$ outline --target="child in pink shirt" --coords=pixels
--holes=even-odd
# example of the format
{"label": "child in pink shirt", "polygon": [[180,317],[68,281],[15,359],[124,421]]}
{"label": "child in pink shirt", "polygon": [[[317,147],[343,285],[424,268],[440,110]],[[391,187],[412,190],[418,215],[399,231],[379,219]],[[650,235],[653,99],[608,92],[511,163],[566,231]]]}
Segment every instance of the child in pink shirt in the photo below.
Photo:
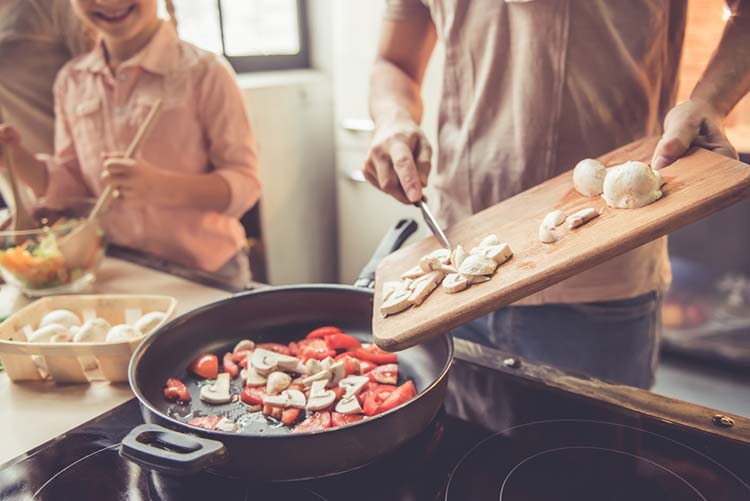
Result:
{"label": "child in pink shirt", "polygon": [[[100,40],[94,51],[71,60],[59,73],[54,88],[56,119],[54,157],[34,156],[23,147],[20,135],[11,125],[0,125],[0,144],[7,144],[21,173],[20,178],[51,203],[72,197],[97,196],[110,184],[118,195],[103,221],[105,232],[112,243],[142,250],[203,271],[249,275],[244,249],[246,238],[238,219],[259,200],[260,191],[253,138],[241,95],[230,66],[222,58],[179,39],[172,25],[157,17],[157,0],[134,0],[122,1],[72,0],[74,8],[81,20],[99,34]],[[162,100],[161,110],[133,159],[121,158],[155,101]]]}

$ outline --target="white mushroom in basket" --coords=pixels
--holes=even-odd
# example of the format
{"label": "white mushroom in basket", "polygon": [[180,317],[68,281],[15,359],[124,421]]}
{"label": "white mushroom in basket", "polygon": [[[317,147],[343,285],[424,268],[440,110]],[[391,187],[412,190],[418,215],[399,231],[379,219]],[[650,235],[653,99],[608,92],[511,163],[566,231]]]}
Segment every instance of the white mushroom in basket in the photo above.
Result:
{"label": "white mushroom in basket", "polygon": [[111,343],[129,341],[142,337],[142,334],[132,326],[127,324],[119,324],[111,328],[107,334],[105,341]]}
{"label": "white mushroom in basket", "polygon": [[280,395],[267,395],[263,397],[263,403],[274,406],[288,408],[290,407],[304,409],[306,404],[306,399],[304,393],[295,389],[288,389],[283,391]]}
{"label": "white mushroom in basket", "polygon": [[75,313],[69,310],[61,309],[53,310],[44,315],[39,323],[39,327],[44,327],[48,325],[56,324],[64,326],[68,331],[72,327],[77,327],[81,325],[81,320]]}
{"label": "white mushroom in basket", "polygon": [[315,411],[324,409],[330,406],[334,403],[336,396],[335,392],[332,390],[326,390],[326,381],[316,381],[311,384],[310,395],[305,408],[311,411]]}
{"label": "white mushroom in basket", "polygon": [[237,343],[233,349],[233,353],[237,353],[241,351],[252,351],[255,347],[255,343],[251,340],[247,339],[243,339]]}
{"label": "white mushroom in basket", "polygon": [[[110,324],[105,320],[101,318],[94,318],[85,322],[74,334],[73,341],[77,343],[100,342],[105,342],[107,334],[111,328]],[[96,369],[97,365],[96,357],[90,356],[79,357],[84,370],[92,370]]]}
{"label": "white mushroom in basket", "polygon": [[292,379],[289,375],[283,372],[277,371],[268,375],[266,386],[266,393],[270,395],[276,395],[280,393],[284,390],[288,388],[291,383]]}
{"label": "white mushroom in basket", "polygon": [[231,377],[229,373],[224,372],[219,374],[213,384],[208,384],[201,387],[200,394],[200,398],[201,400],[211,404],[223,404],[231,401],[230,384]]}
{"label": "white mushroom in basket", "polygon": [[58,340],[65,336],[70,338],[70,334],[68,328],[60,324],[49,324],[35,330],[29,337],[28,341],[34,343],[38,343],[53,342],[52,338],[56,336]]}
{"label": "white mushroom in basket", "polygon": [[153,311],[145,314],[135,322],[134,327],[138,330],[145,335],[150,334],[160,323],[164,321],[167,317],[166,313],[158,311]]}

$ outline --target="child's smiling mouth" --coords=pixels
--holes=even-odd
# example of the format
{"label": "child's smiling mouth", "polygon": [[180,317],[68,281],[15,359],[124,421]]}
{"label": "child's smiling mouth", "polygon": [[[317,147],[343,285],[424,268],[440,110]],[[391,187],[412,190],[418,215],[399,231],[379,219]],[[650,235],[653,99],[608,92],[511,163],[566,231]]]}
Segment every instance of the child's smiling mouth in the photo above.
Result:
{"label": "child's smiling mouth", "polygon": [[98,10],[92,11],[93,16],[99,19],[109,23],[117,23],[122,21],[126,18],[136,9],[136,5],[134,4],[127,7],[121,8],[117,10],[107,10],[109,11]]}

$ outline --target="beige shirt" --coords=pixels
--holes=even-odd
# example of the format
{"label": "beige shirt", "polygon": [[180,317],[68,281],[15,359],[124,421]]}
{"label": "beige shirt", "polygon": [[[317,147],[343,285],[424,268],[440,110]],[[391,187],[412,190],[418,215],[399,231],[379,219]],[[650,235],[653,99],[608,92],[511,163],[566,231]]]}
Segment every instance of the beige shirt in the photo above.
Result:
{"label": "beige shirt", "polygon": [[[447,226],[568,170],[585,157],[596,157],[636,139],[658,133],[664,116],[674,103],[677,89],[677,75],[686,21],[686,0],[388,0],[387,17],[400,20],[416,16],[430,17],[445,48],[438,140],[438,159],[434,178],[442,220]],[[526,304],[584,302],[624,298],[666,288],[671,279],[666,238],[662,238],[549,288],[520,302]]]}

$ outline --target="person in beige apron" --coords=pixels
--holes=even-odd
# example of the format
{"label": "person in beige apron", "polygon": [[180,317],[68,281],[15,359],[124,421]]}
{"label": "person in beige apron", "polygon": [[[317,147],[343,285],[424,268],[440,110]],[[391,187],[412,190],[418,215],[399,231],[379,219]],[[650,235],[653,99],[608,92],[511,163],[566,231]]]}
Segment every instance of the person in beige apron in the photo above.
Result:
{"label": "person in beige apron", "polygon": [[[437,191],[439,219],[447,226],[566,171],[583,158],[594,157],[645,136],[664,132],[651,164],[659,169],[682,155],[692,143],[735,157],[736,153],[722,132],[722,120],[750,87],[750,1],[729,2],[732,13],[720,45],[690,100],[675,107],[678,69],[686,22],[686,0],[640,0],[632,3],[609,0],[388,0],[377,59],[372,72],[370,106],[376,129],[363,174],[372,184],[406,204],[420,199],[431,169],[431,147],[419,127],[423,106],[419,92],[426,65],[438,40],[445,46],[435,173],[430,177]],[[543,362],[610,381],[644,387],[652,386],[658,350],[661,294],[672,279],[664,237],[455,330],[454,334]]]}

